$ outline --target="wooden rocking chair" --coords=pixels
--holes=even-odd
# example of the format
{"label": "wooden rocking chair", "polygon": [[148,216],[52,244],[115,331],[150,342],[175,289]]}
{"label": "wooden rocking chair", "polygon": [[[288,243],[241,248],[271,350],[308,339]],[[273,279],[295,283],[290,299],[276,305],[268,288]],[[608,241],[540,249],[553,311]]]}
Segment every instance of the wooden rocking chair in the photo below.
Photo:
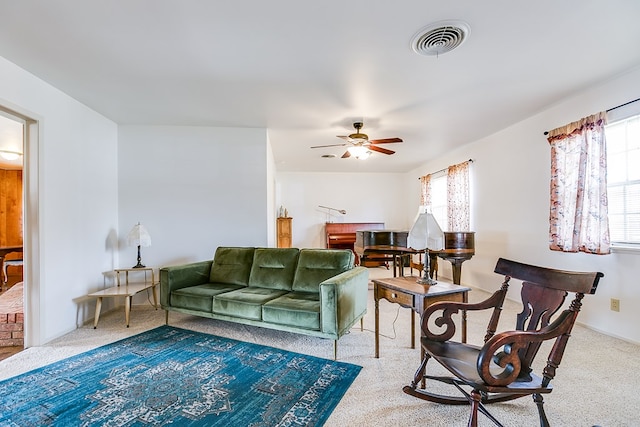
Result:
{"label": "wooden rocking chair", "polygon": [[[494,416],[490,414],[485,405],[497,402],[503,402],[531,395],[537,406],[541,427],[548,427],[549,423],[543,408],[543,394],[552,392],[551,381],[555,376],[585,294],[594,294],[598,283],[603,274],[599,272],[570,272],[528,265],[500,258],[497,263],[494,272],[506,276],[501,288],[483,302],[474,303],[441,302],[430,305],[422,315],[422,347],[425,356],[410,386],[405,386],[403,392],[429,401],[446,404],[471,404],[471,410],[468,426],[476,427],[478,422],[478,411],[485,415],[497,426],[502,426]],[[455,324],[451,316],[460,311],[470,312],[475,310],[492,310],[491,316],[482,347],[450,340],[455,334]],[[523,281],[521,296],[524,310],[516,316],[515,330],[495,333],[511,277]],[[553,341],[541,377],[533,373],[532,364],[541,345],[546,341]],[[429,381],[434,380],[452,385],[460,391],[463,395],[451,396],[436,394],[427,390]],[[451,376],[442,377],[426,375],[426,366],[429,359],[434,359],[450,372]],[[559,310],[569,292],[576,294],[570,306],[552,320],[552,316]],[[442,333],[433,333],[432,328],[440,328]]]}

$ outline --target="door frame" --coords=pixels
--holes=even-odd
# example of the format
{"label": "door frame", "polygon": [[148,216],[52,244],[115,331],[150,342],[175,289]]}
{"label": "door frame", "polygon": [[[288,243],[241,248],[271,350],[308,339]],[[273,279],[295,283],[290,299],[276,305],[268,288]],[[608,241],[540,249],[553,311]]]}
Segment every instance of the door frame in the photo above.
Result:
{"label": "door frame", "polygon": [[24,323],[24,348],[41,344],[41,285],[40,281],[41,251],[40,244],[41,210],[39,193],[40,187],[40,149],[41,121],[33,114],[15,106],[8,107],[9,103],[0,100],[0,115],[24,123],[23,148],[23,279],[24,284],[23,301]]}

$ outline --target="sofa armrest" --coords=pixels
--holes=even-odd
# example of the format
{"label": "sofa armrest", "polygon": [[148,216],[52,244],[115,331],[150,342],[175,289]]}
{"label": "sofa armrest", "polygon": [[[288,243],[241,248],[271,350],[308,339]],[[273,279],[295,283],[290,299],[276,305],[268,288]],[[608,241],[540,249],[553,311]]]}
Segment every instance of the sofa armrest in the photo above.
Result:
{"label": "sofa armrest", "polygon": [[356,267],[324,281],[320,284],[321,324],[322,332],[334,334],[339,337],[361,317],[366,313],[368,293],[369,271],[364,267]]}
{"label": "sofa armrest", "polygon": [[175,266],[160,268],[160,301],[162,307],[170,306],[170,295],[172,291],[187,287],[208,283],[213,262],[212,260],[204,261]]}

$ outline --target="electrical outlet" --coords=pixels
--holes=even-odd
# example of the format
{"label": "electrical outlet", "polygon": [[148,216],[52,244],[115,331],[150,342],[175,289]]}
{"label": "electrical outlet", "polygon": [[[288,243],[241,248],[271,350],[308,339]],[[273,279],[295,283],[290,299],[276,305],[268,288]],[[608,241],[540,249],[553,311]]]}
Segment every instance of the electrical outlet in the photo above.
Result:
{"label": "electrical outlet", "polygon": [[619,299],[611,298],[610,303],[610,308],[612,311],[619,312],[620,310],[620,301]]}

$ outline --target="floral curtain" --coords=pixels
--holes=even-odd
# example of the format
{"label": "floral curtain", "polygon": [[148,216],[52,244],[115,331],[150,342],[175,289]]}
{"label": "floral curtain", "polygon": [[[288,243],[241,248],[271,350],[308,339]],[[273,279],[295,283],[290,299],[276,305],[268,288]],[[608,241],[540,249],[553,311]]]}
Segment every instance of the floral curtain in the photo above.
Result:
{"label": "floral curtain", "polygon": [[606,170],[606,144],[604,130],[606,123],[606,112],[602,112],[550,131],[548,137],[551,149],[550,218],[549,238],[551,250],[567,252],[583,252],[595,254],[610,254]]}
{"label": "floral curtain", "polygon": [[420,177],[420,206],[431,206],[431,186],[430,188],[431,175],[427,175]]}
{"label": "floral curtain", "polygon": [[468,231],[470,227],[469,186],[469,161],[451,166],[447,169],[447,196],[448,230],[453,231]]}

